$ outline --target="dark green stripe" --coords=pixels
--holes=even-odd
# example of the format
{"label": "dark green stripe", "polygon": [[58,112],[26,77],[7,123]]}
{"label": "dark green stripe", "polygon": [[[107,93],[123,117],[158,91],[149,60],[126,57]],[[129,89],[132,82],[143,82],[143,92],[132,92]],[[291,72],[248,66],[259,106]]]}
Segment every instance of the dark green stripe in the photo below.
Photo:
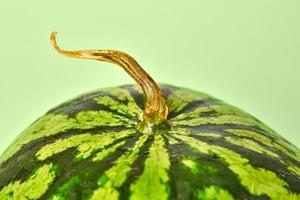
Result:
{"label": "dark green stripe", "polygon": [[119,132],[108,132],[100,134],[96,134],[86,133],[70,137],[69,138],[59,139],[52,143],[45,145],[36,153],[36,157],[40,160],[45,160],[56,154],[58,154],[68,149],[69,148],[76,147],[78,151],[76,155],[76,160],[85,159],[92,155],[97,151],[106,147],[114,142],[118,139],[124,140],[129,137],[136,133],[136,130],[126,130]]}
{"label": "dark green stripe", "polygon": [[[106,110],[110,112],[115,113],[117,115],[118,115],[131,119],[133,121],[138,121],[138,117],[136,116],[131,115],[130,113],[124,112],[119,112],[118,110],[114,109],[113,109],[108,105],[98,104],[101,106],[103,106],[104,110]],[[104,97],[108,97],[115,101],[116,102],[120,103],[120,105],[127,105],[128,103],[128,101],[124,100],[123,101],[118,99],[116,96],[111,95],[108,95],[104,96],[100,96],[94,99],[96,100],[98,98]],[[127,91],[129,92],[130,91],[126,90]]]}
{"label": "dark green stripe", "polygon": [[[99,104],[94,104],[96,103],[93,99],[96,97],[100,96],[104,96],[108,94],[107,93],[103,91],[99,90],[95,90],[97,91],[94,91],[82,94],[71,99],[49,110],[46,114],[54,113],[57,114],[62,114],[60,113],[71,115],[69,116],[74,116],[79,112],[87,110],[97,110],[98,106],[100,109],[104,106],[100,106]],[[86,105],[87,107],[87,108],[85,107]]]}
{"label": "dark green stripe", "polygon": [[213,144],[210,142],[203,142],[195,138],[181,135],[176,135],[176,139],[177,138],[181,140],[188,144],[191,148],[203,153],[208,154],[212,154],[216,155],[221,158],[221,160],[228,164],[229,169],[235,173],[239,178],[244,187],[252,194],[258,196],[264,194],[268,195],[272,199],[281,199],[285,198],[290,199],[295,199],[300,198],[300,195],[295,193],[296,192],[289,188],[285,180],[278,177],[276,173],[267,169],[253,166],[250,160],[243,156],[227,148]]}
{"label": "dark green stripe", "polygon": [[[258,151],[260,147],[264,149],[272,154],[277,154],[273,156],[277,157],[280,156],[280,160],[293,165],[300,166],[299,158],[296,157],[296,155],[290,153],[287,149],[276,143],[276,142],[257,132],[251,131],[251,133],[255,134],[254,136],[250,136],[246,131],[250,132],[249,131],[249,130],[242,129],[244,130],[236,129],[229,129],[225,131],[223,129],[222,131],[202,130],[201,132],[197,131],[186,128],[187,129],[183,129],[182,133],[188,131],[190,135],[196,135],[209,137],[218,138],[222,137],[226,139],[226,140],[230,139],[234,141],[234,142],[238,142],[238,140],[245,140],[247,143],[248,141],[255,144],[252,148],[257,148],[254,146],[259,144],[259,148],[257,149]],[[232,133],[235,131],[237,131],[241,132],[245,131],[244,135]],[[267,144],[264,140],[268,140]],[[231,130],[230,132],[228,131]]]}
{"label": "dark green stripe", "polygon": [[142,110],[137,106],[135,101],[134,99],[128,91],[128,90],[121,88],[115,87],[117,88],[110,88],[108,92],[110,94],[106,96],[100,96],[96,98],[95,99],[96,102],[104,106],[108,107],[108,108],[128,117],[129,118],[134,118],[139,119],[141,118]]}
{"label": "dark green stripe", "polygon": [[121,113],[116,110],[111,109],[110,107],[102,104],[97,103],[96,99],[102,97],[109,97],[125,105],[129,102],[125,101],[121,101],[114,96],[110,94],[110,93],[103,90],[99,90],[89,94],[84,94],[78,97],[60,105],[48,111],[47,114],[53,113],[56,114],[66,114],[71,117],[75,117],[76,115],[77,114],[83,111],[96,111],[101,110],[113,113],[115,115],[121,116],[129,118],[132,118],[133,121],[137,121],[137,118],[125,113]]}
{"label": "dark green stripe", "polygon": [[[212,154],[205,154],[197,151],[193,151],[187,144],[180,140],[175,138],[178,143],[168,145],[168,151],[170,152],[171,158],[170,178],[171,190],[172,191],[170,199],[197,199],[198,191],[210,186],[211,185],[218,185],[223,188],[229,191],[233,196],[238,197],[237,199],[268,199],[264,197],[266,196],[255,197],[248,192],[241,184],[239,178],[229,169],[227,165],[222,162],[216,155]],[[185,159],[190,159],[196,163],[196,170],[194,171],[187,167],[182,161]]]}
{"label": "dark green stripe", "polygon": [[[293,150],[281,145],[281,144],[277,142],[281,140],[282,139],[275,137],[273,136],[275,135],[270,135],[266,132],[257,127],[252,127],[241,125],[235,125],[231,124],[223,125],[213,125],[209,124],[207,125],[203,125],[194,127],[180,126],[174,127],[174,129],[179,128],[183,128],[188,131],[193,132],[214,133],[218,134],[222,136],[236,137],[236,134],[231,133],[225,130],[247,131],[251,131],[256,133],[262,137],[264,137],[274,143],[274,146],[268,146],[264,144],[262,144],[264,143],[258,139],[260,138],[246,137],[240,137],[242,138],[246,138],[251,140],[255,142],[273,152],[281,156],[282,157],[280,158],[289,163],[294,164],[298,166],[300,166],[300,162],[294,157],[298,157],[297,156]],[[289,153],[288,154],[284,152],[277,148],[276,149],[276,145],[280,146],[280,147],[285,149],[285,151]],[[290,155],[295,155],[291,157]]]}
{"label": "dark green stripe", "polygon": [[151,145],[153,142],[153,136],[150,136],[144,145],[141,149],[139,154],[137,158],[132,165],[131,171],[127,174],[129,174],[127,179],[124,183],[119,189],[120,193],[120,195],[119,199],[128,199],[128,198],[130,194],[130,187],[131,183],[135,182],[142,173],[144,169],[145,165],[145,161],[149,154],[149,149]]}
{"label": "dark green stripe", "polygon": [[227,129],[225,133],[229,133],[229,136],[234,137],[236,137],[244,139],[251,140],[257,143],[265,148],[267,148],[272,151],[281,156],[281,160],[284,160],[285,162],[294,164],[298,166],[300,166],[300,157],[297,156],[293,150],[285,147],[278,143],[278,140],[272,140],[260,133],[254,131],[246,130],[241,130]]}
{"label": "dark green stripe", "polygon": [[285,180],[288,184],[290,189],[295,192],[299,193],[300,191],[299,182],[300,184],[300,179],[293,175],[281,161],[282,160],[267,155],[265,154],[261,154],[249,149],[228,142],[221,138],[220,139],[216,138],[213,139],[205,137],[202,137],[198,135],[192,135],[191,137],[201,141],[203,141],[212,145],[223,147],[237,153],[243,157],[249,159],[249,163],[254,167],[264,168],[265,169],[273,172],[278,175],[281,179]]}
{"label": "dark green stripe", "polygon": [[6,186],[2,189],[0,189],[0,198],[1,200],[20,199],[39,199],[44,193],[48,188],[48,186],[52,184],[54,177],[55,179],[56,166],[51,163],[50,164],[46,164],[34,170],[32,174],[29,174],[27,180],[25,181],[20,182],[20,181],[13,182]]}
{"label": "dark green stripe", "polygon": [[101,199],[113,200],[114,199],[119,199],[120,194],[118,190],[124,183],[127,180],[129,172],[132,170],[132,165],[136,160],[137,159],[141,149],[145,144],[145,143],[149,137],[149,135],[143,134],[141,134],[140,138],[136,141],[135,145],[131,148],[126,150],[114,163],[112,167],[107,170],[99,177],[98,182],[98,189],[94,190],[92,195],[91,198],[96,200]]}
{"label": "dark green stripe", "polygon": [[122,117],[114,115],[111,113],[101,110],[99,111],[86,111],[78,113],[75,118],[71,118],[66,115],[62,115],[60,114],[56,115],[52,114],[46,115],[42,117],[34,124],[23,131],[17,138],[1,156],[0,159],[0,163],[6,160],[14,154],[24,145],[30,142],[39,138],[46,137],[68,131],[68,130],[73,129],[87,129],[99,127],[104,127],[109,126],[113,127],[116,126],[120,126],[133,127],[136,123],[131,121],[127,118]]}
{"label": "dark green stripe", "polygon": [[197,100],[192,102],[188,104],[182,109],[176,112],[172,111],[169,113],[168,118],[170,120],[171,120],[179,115],[184,113],[188,113],[191,112],[200,107],[207,107],[211,104],[209,104],[209,100],[207,99],[203,99],[201,100]]}
{"label": "dark green stripe", "polygon": [[170,176],[169,178],[168,172],[170,167],[169,154],[166,148],[166,140],[162,136],[162,134],[154,134],[154,140],[149,150],[149,155],[145,161],[145,165],[144,169],[142,173],[135,182],[131,184],[130,189],[131,191],[130,200],[141,200],[139,199],[150,200],[155,199],[166,200],[170,195],[169,182]]}
{"label": "dark green stripe", "polygon": [[174,91],[179,89],[178,87],[166,84],[159,84],[159,86],[162,92],[162,97],[163,95],[164,99],[168,99],[167,98],[174,93]]}
{"label": "dark green stripe", "polygon": [[126,143],[114,153],[100,161],[94,162],[92,156],[84,160],[75,161],[74,157],[76,150],[75,148],[70,149],[54,156],[50,160],[58,165],[57,176],[53,183],[47,192],[41,197],[46,199],[54,193],[58,193],[61,187],[65,183],[72,179],[75,175],[80,177],[80,182],[74,185],[66,195],[66,199],[70,199],[71,196],[75,199],[85,199],[92,194],[93,190],[99,187],[98,186],[97,182],[99,178],[105,171],[109,169],[113,166],[115,161],[123,155],[125,149],[132,148],[136,142],[139,138],[137,134],[132,137],[128,139]]}
{"label": "dark green stripe", "polygon": [[234,124],[201,124],[203,125],[191,126],[193,127],[189,126],[182,125],[178,126],[173,126],[176,128],[185,128],[185,129],[197,131],[202,132],[212,132],[221,134],[225,136],[225,135],[229,135],[228,134],[225,130],[227,129],[246,130],[257,132],[263,135],[271,140],[275,140],[277,138],[273,135],[271,135],[267,132],[258,127],[254,126],[250,126]]}
{"label": "dark green stripe", "polygon": [[[127,129],[127,128],[119,126],[117,127],[102,127],[90,129],[72,129],[65,132],[47,137],[43,137],[32,141],[22,146],[19,151],[17,151],[14,155],[4,162],[0,164],[0,176],[1,174],[0,183],[0,188],[12,181],[20,179],[21,180],[25,180],[26,174],[31,173],[32,169],[38,166],[35,156],[36,152],[42,147],[46,145],[54,142],[59,139],[71,137],[75,135],[84,134],[82,133],[88,132],[94,134],[100,134],[107,131],[119,131]],[[15,170],[9,170],[13,168]]]}
{"label": "dark green stripe", "polygon": [[139,92],[135,87],[141,87],[136,85],[134,88],[132,85],[124,85],[126,86],[122,86],[122,88],[127,90],[135,101],[135,102],[140,109],[143,110],[144,110],[145,106],[145,99],[144,94]]}
{"label": "dark green stripe", "polygon": [[206,118],[194,117],[190,119],[188,118],[184,118],[181,120],[177,120],[175,119],[170,121],[170,124],[174,126],[190,126],[190,127],[208,124],[217,125],[224,125],[229,124],[242,125],[249,126],[258,127],[263,130],[274,136],[280,137],[278,135],[269,128],[263,124],[256,121],[254,119],[242,116],[232,115],[221,115],[219,116],[212,117]]}

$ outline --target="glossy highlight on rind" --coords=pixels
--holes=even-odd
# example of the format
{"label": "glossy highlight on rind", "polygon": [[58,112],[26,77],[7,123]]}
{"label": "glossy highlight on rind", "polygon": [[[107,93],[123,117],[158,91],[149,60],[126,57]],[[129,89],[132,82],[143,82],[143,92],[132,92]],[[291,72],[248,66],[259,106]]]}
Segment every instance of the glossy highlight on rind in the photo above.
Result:
{"label": "glossy highlight on rind", "polygon": [[52,109],[36,121],[21,134],[0,158],[0,199],[155,199],[222,199],[226,200],[237,199],[300,199],[300,153],[299,149],[287,141],[260,121],[239,109],[203,93],[168,85],[159,85],[170,110],[169,121],[171,129],[164,129],[151,133],[141,133],[136,127],[141,118],[145,100],[141,89],[136,85],[127,85],[119,87],[96,90],[82,95]]}

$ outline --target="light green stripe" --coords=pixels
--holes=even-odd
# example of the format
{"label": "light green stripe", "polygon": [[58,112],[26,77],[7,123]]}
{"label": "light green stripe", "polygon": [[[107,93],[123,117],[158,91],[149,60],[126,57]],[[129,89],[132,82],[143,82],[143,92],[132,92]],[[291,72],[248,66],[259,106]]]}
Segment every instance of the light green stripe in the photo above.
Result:
{"label": "light green stripe", "polygon": [[166,134],[163,136],[167,139],[168,143],[174,145],[174,144],[178,144],[178,143],[171,135],[167,134]]}
{"label": "light green stripe", "polygon": [[198,132],[194,132],[191,134],[196,135],[204,137],[207,137],[220,138],[222,137],[222,135],[215,133],[206,133]]}
{"label": "light green stripe", "polygon": [[[134,99],[131,95],[126,89],[118,88],[110,88],[106,90],[109,94],[117,98],[119,100],[114,100],[114,99],[108,96],[102,96],[95,98],[95,101],[99,104],[109,108],[118,112],[119,113],[124,114],[128,114],[132,116],[139,117],[137,118],[142,119],[142,111],[137,105]],[[123,103],[127,101],[127,104]]]}
{"label": "light green stripe", "polygon": [[0,162],[2,162],[6,160],[18,151],[23,145],[28,143],[33,140],[35,140],[39,138],[56,134],[59,132],[62,132],[66,130],[70,129],[70,127],[73,127],[76,122],[76,120],[68,117],[67,115],[63,115],[59,114],[56,115],[52,114],[48,114],[50,115],[45,115],[40,118],[34,123],[26,129],[19,135],[8,149],[4,152],[0,158]]}
{"label": "light green stripe", "polygon": [[298,168],[298,167],[294,165],[290,165],[289,167],[288,165],[288,169],[292,172],[294,173],[292,174],[295,174],[298,178],[299,180],[300,178],[300,168]]}
{"label": "light green stripe", "polygon": [[200,115],[206,112],[212,111],[213,110],[209,107],[201,107],[199,108],[198,108],[190,112],[184,113],[182,113],[178,115],[172,119],[170,120],[173,121],[180,120],[190,118],[194,118],[202,116]]}
{"label": "light green stripe", "polygon": [[220,115],[222,116],[212,117],[199,117],[185,120],[175,121],[171,121],[171,125],[176,126],[182,126],[180,125],[189,126],[196,126],[208,124],[212,124],[223,125],[228,124],[241,125],[252,126],[256,126],[264,130],[273,135],[275,134],[278,138],[278,135],[274,133],[271,129],[259,122],[251,118],[244,117],[240,116],[226,115]]}
{"label": "light green stripe", "polygon": [[18,200],[33,199],[37,199],[43,195],[47,190],[49,186],[53,181],[55,177],[55,168],[53,164],[46,164],[36,170],[36,172],[23,182],[19,180],[14,182],[12,182],[5,186],[0,192],[0,199],[3,200]]}
{"label": "light green stripe", "polygon": [[75,127],[71,127],[77,129],[83,129],[94,128],[100,126],[111,126],[109,127],[118,126],[133,127],[136,123],[129,120],[129,119],[119,115],[114,114],[110,112],[109,112],[101,110],[97,111],[85,111],[81,112],[76,115],[76,122]]}
{"label": "light green stripe", "polygon": [[219,114],[224,115],[236,115],[246,117],[251,117],[250,115],[238,108],[227,104],[225,103],[221,104],[219,104],[210,106],[211,109],[215,111]]}
{"label": "light green stripe", "polygon": [[181,110],[190,103],[192,102],[206,98],[207,98],[207,95],[203,94],[197,94],[194,92],[190,90],[186,89],[177,89],[179,90],[174,90],[174,91],[171,95],[170,94],[166,100],[166,102],[168,106],[170,112],[177,112]]}
{"label": "light green stripe", "polygon": [[126,143],[126,141],[121,141],[123,142],[120,142],[114,145],[113,146],[103,150],[101,152],[97,153],[93,159],[93,161],[100,161],[104,159],[105,158],[110,155],[118,149],[118,148]]}
{"label": "light green stripe", "polygon": [[140,85],[136,84],[135,83],[132,87],[135,91],[142,95],[144,94],[144,93]]}
{"label": "light green stripe", "polygon": [[300,156],[297,156],[297,151],[296,153],[295,151],[296,155],[289,152],[286,148],[277,143],[278,140],[272,140],[265,136],[263,134],[248,130],[230,129],[223,130],[225,131],[234,134],[238,136],[247,137],[253,139],[255,139],[270,147],[273,147],[284,153],[294,159],[300,162]]}
{"label": "light green stripe", "polygon": [[234,199],[230,193],[226,190],[223,189],[218,186],[214,185],[210,185],[212,186],[207,187],[202,191],[198,191],[197,199],[202,200],[234,200]]}
{"label": "light green stripe", "polygon": [[83,111],[77,114],[75,118],[68,117],[67,115],[59,114],[49,114],[42,117],[29,127],[22,132],[21,134],[13,143],[4,153],[0,158],[0,163],[6,160],[14,154],[24,145],[32,141],[40,138],[49,136],[53,135],[67,131],[71,129],[85,129],[94,128],[100,126],[120,126],[131,127],[135,126],[135,123],[124,117],[120,116],[104,111],[100,110],[101,111]]}
{"label": "light green stripe", "polygon": [[214,133],[204,133],[196,131],[192,131],[188,129],[184,128],[176,128],[170,132],[173,133],[183,135],[196,135],[206,137],[223,138],[230,143],[233,144],[249,149],[258,153],[265,154],[277,158],[280,157],[275,153],[265,148],[254,141],[249,139],[241,138],[223,137],[222,135]]}
{"label": "light green stripe", "polygon": [[[255,139],[270,147],[276,148],[278,150],[284,153],[292,158],[297,161],[300,162],[300,161],[299,157],[291,153],[285,148],[278,144],[277,143],[278,140],[272,140],[265,136],[259,133],[253,131],[245,130],[231,129],[227,129],[224,131],[237,135],[235,136],[243,137],[247,137],[253,139]],[[259,147],[258,148],[255,144],[251,145],[254,141],[248,140],[250,139],[246,139],[242,138],[244,139],[230,139],[231,141],[229,142],[234,143],[240,143],[239,145],[243,146],[243,147],[251,149],[251,150],[256,151],[260,153],[266,151],[266,149]],[[281,161],[288,169],[291,172],[300,178],[300,169],[289,162],[282,160]],[[277,154],[273,155],[269,153],[274,153],[270,151],[268,152],[264,152],[274,157],[279,157]],[[239,142],[240,140],[247,141],[246,144],[243,141],[242,143]],[[227,140],[229,139],[226,136]]]}
{"label": "light green stripe", "polygon": [[61,197],[56,195],[54,196],[49,200],[64,200],[63,197]]}
{"label": "light green stripe", "polygon": [[249,162],[249,160],[243,157],[237,153],[229,149],[214,145],[208,144],[190,137],[182,135],[174,135],[179,139],[185,142],[193,148],[203,153],[214,153],[221,157],[228,165],[229,169],[239,176],[240,181],[241,179],[241,184],[245,186],[250,193],[254,195],[260,195],[265,194],[274,200],[281,199],[287,199],[296,200],[300,198],[300,195],[295,194],[288,190],[288,184],[283,180],[278,177],[274,172],[261,168],[254,168]]}
{"label": "light green stripe", "polygon": [[169,156],[165,146],[164,140],[162,136],[157,134],[158,135],[154,135],[154,141],[150,148],[148,157],[145,162],[145,166],[143,172],[139,177],[135,183],[130,186],[131,195],[130,198],[132,200],[161,200],[168,199],[170,190],[168,183],[169,181],[168,171],[170,166]]}
{"label": "light green stripe", "polygon": [[77,159],[84,159],[90,156],[95,150],[103,148],[108,145],[114,142],[115,140],[123,138],[131,135],[135,133],[135,131],[133,130],[125,130],[127,131],[115,132],[110,132],[99,134],[89,134],[89,133],[77,135],[67,138],[63,139],[59,139],[52,143],[44,146],[36,153],[37,158],[40,160],[44,160],[54,155],[73,147],[77,147],[78,152],[76,156]]}
{"label": "light green stripe", "polygon": [[185,158],[181,160],[182,164],[186,167],[191,170],[191,172],[195,174],[199,173],[199,169],[197,167],[197,163],[193,160]]}
{"label": "light green stripe", "polygon": [[[288,155],[296,160],[299,160],[297,156],[293,154],[292,154],[283,147],[278,144],[262,134],[252,131],[247,130],[231,129],[225,129],[226,132],[231,133],[239,137],[246,137],[248,138],[244,138],[224,137],[224,139],[227,141],[233,144],[241,146],[259,153],[264,153],[273,157],[279,158],[278,157],[280,156],[275,153],[264,147],[252,140],[251,139],[253,139],[257,140],[270,147],[274,147]],[[187,135],[197,135],[205,137],[223,138],[223,136],[220,134],[207,132],[207,133],[192,130],[192,131],[186,128],[175,128],[169,133],[173,133]]]}
{"label": "light green stripe", "polygon": [[262,154],[266,154],[274,158],[278,158],[279,156],[275,153],[271,151],[270,151],[257,143],[255,141],[248,139],[243,138],[239,138],[225,137],[225,140],[232,144],[234,144],[240,146],[244,148],[249,149],[258,153]]}
{"label": "light green stripe", "polygon": [[205,113],[206,112],[212,111],[211,107],[200,107],[190,112],[184,113],[182,113],[175,117],[170,120],[172,121],[181,120],[189,118],[197,118],[201,116],[201,114]]}
{"label": "light green stripe", "polygon": [[174,134],[175,132],[175,134],[190,135],[197,135],[205,137],[209,137],[218,138],[224,137],[222,135],[215,133],[208,132],[204,132],[196,131],[185,128],[178,128],[174,127],[170,132],[170,134]]}
{"label": "light green stripe", "polygon": [[235,107],[225,104],[222,104],[218,105],[211,105],[207,107],[200,107],[190,112],[180,114],[171,120],[180,120],[188,118],[195,118],[199,117],[204,113],[214,111],[219,115],[229,115],[245,117],[250,117],[250,115],[246,113]]}
{"label": "light green stripe", "polygon": [[212,117],[194,118],[186,120],[174,121],[171,122],[171,124],[175,126],[178,125],[193,126],[197,126],[207,124],[229,124],[244,125],[248,125],[252,126],[253,125],[257,125],[257,122],[252,119],[236,116],[226,115],[222,115],[224,116]]}
{"label": "light green stripe", "polygon": [[53,195],[48,198],[50,200],[69,200],[65,198],[67,197],[66,196],[71,189],[80,183],[80,181],[81,181],[79,176],[73,176],[56,190]]}
{"label": "light green stripe", "polygon": [[131,168],[131,166],[136,159],[137,159],[139,152],[141,148],[149,137],[149,135],[142,135],[137,142],[136,142],[134,147],[128,150],[119,158],[115,161],[114,165],[101,176],[98,182],[99,188],[94,191],[92,196],[91,199],[96,200],[115,200],[119,198],[119,194],[118,189],[126,180],[129,172],[130,172]]}

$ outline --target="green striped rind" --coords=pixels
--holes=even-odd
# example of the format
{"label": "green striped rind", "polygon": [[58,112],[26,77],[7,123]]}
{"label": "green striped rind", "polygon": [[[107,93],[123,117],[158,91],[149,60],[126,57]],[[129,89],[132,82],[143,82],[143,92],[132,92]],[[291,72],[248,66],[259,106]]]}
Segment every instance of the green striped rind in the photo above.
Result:
{"label": "green striped rind", "polygon": [[141,117],[144,97],[139,87],[132,85],[95,91],[72,100],[53,109],[35,122],[23,132],[0,158],[0,199],[107,199],[229,199],[300,199],[300,155],[299,150],[261,122],[239,109],[224,103],[205,94],[171,86],[161,86],[170,111],[171,130],[148,135],[139,133],[135,128],[137,122]]}
{"label": "green striped rind", "polygon": [[274,132],[269,130],[269,128],[257,121],[255,119],[246,117],[233,115],[219,115],[221,116],[205,117],[197,117],[189,119],[176,121],[176,117],[172,122],[171,124],[175,126],[196,126],[208,124],[215,124],[219,125],[226,124],[240,125],[251,126],[256,126],[261,129],[267,132],[272,133]]}
{"label": "green striped rind", "polygon": [[277,149],[277,150],[282,152],[287,155],[300,162],[300,158],[299,153],[298,151],[290,151],[285,142],[279,142],[280,140],[271,139],[262,134],[259,133],[254,131],[246,130],[241,130],[227,129],[226,131],[244,139],[245,138],[252,140],[257,140],[267,146]]}
{"label": "green striped rind", "polygon": [[16,140],[4,153],[0,158],[0,162],[4,161],[14,154],[16,152],[24,145],[32,141],[43,137],[47,137],[53,135],[63,133],[69,130],[76,129],[87,129],[104,126],[111,126],[109,127],[119,126],[132,127],[135,123],[124,117],[113,114],[106,111],[98,110],[100,111],[84,111],[77,114],[75,118],[72,118],[64,114],[49,114],[42,117],[36,122],[31,126],[24,131]]}
{"label": "green striped rind", "polygon": [[[59,139],[54,142],[55,143],[48,144],[42,147],[36,154],[38,160],[44,160],[54,155],[73,147],[77,147],[78,153],[76,156],[77,159],[85,159],[90,156],[93,152],[99,149],[101,149],[108,145],[112,144],[115,140],[130,136],[137,131],[131,130],[125,130],[127,131],[115,132],[108,132],[97,135],[93,135],[89,133],[82,134],[73,136],[65,139]],[[98,157],[94,159],[99,159],[99,157],[103,157],[103,154],[102,156],[96,155]]]}
{"label": "green striped rind", "polygon": [[[111,109],[116,111],[121,114],[127,115],[141,119],[142,115],[142,111],[136,104],[133,97],[130,95],[129,91],[126,90],[121,88],[112,88],[104,90],[111,96],[100,96],[94,99],[99,104],[107,107]],[[111,98],[115,96],[115,99]]]}
{"label": "green striped rind", "polygon": [[296,166],[292,165],[287,167],[289,168],[288,169],[293,173],[295,173],[293,174],[299,177],[300,177],[300,168]]}
{"label": "green striped rind", "polygon": [[123,142],[120,142],[114,145],[113,146],[103,150],[96,154],[94,158],[93,157],[93,161],[100,161],[104,159],[106,157],[110,155],[123,145],[127,142],[125,141],[121,141]]}
{"label": "green striped rind", "polygon": [[271,199],[299,199],[300,195],[294,194],[290,192],[287,188],[288,186],[286,182],[278,177],[275,173],[269,171],[262,168],[255,168],[250,164],[248,159],[241,156],[235,152],[229,149],[214,145],[211,145],[195,139],[186,136],[180,135],[174,135],[178,138],[185,142],[193,148],[203,153],[214,153],[219,156],[227,163],[229,168],[238,176],[241,181],[242,185],[244,185],[251,194],[256,195],[266,194]]}
{"label": "green striped rind", "polygon": [[46,164],[39,168],[35,171],[33,173],[27,180],[23,181],[23,182],[19,180],[12,182],[3,188],[0,192],[0,198],[1,200],[12,199],[37,199],[42,196],[42,195],[48,188],[48,187],[53,181],[55,177],[55,166],[52,164]]}
{"label": "green striped rind", "polygon": [[95,200],[100,199],[105,200],[105,199],[109,200],[118,199],[119,195],[118,188],[119,187],[125,182],[129,172],[131,170],[131,166],[137,157],[139,152],[139,151],[149,136],[148,135],[144,135],[139,138],[139,139],[136,144],[132,149],[128,149],[115,163],[112,167],[101,176],[98,181],[99,189],[95,190],[91,198]]}
{"label": "green striped rind", "polygon": [[190,90],[186,89],[187,90],[176,90],[170,95],[168,97],[166,101],[170,112],[178,112],[180,111],[189,104],[195,101],[203,100],[203,99],[207,98],[207,95],[203,94],[199,95],[200,94],[196,95]]}
{"label": "green striped rind", "polygon": [[154,137],[154,141],[152,145],[149,150],[149,154],[147,159],[145,161],[145,167],[143,173],[139,177],[136,182],[132,184],[130,188],[132,193],[130,199],[134,200],[147,199],[151,200],[154,199],[162,199],[160,200],[168,199],[170,190],[168,183],[169,181],[168,170],[170,166],[169,156],[165,147],[165,142],[161,134],[155,134]]}
{"label": "green striped rind", "polygon": [[275,153],[261,146],[261,145],[250,139],[241,138],[225,137],[224,137],[226,141],[228,141],[230,143],[246,148],[261,154],[266,154],[273,157],[278,158],[279,156]]}
{"label": "green striped rind", "polygon": [[198,199],[213,200],[223,200],[221,199],[230,200],[234,200],[234,199],[228,191],[224,190],[221,188],[217,186],[211,185],[213,186],[208,187],[203,190],[198,192],[198,196],[197,197]]}
{"label": "green striped rind", "polygon": [[182,159],[182,164],[191,170],[191,172],[195,174],[199,173],[199,170],[195,161],[190,159]]}
{"label": "green striped rind", "polygon": [[80,183],[81,179],[79,176],[73,176],[71,179],[62,184],[63,185],[58,188],[58,190],[48,199],[55,200],[67,200],[67,198],[66,197],[70,190],[71,189]]}
{"label": "green striped rind", "polygon": [[247,149],[249,150],[277,160],[279,159],[281,163],[283,163],[289,172],[294,174],[294,175],[298,174],[299,177],[300,168],[298,166],[291,164],[290,160],[286,160],[286,157],[282,157],[282,155],[289,155],[289,159],[296,161],[297,162],[300,158],[293,154],[289,151],[278,144],[274,141],[272,141],[266,137],[255,132],[247,130],[238,130],[227,129],[226,131],[229,133],[233,133],[233,135],[225,136],[219,134],[213,133],[207,133],[191,131],[187,129],[180,128],[172,132],[176,134],[188,136],[190,135],[194,136],[209,137],[217,139],[222,139],[229,143],[237,146],[243,149]]}

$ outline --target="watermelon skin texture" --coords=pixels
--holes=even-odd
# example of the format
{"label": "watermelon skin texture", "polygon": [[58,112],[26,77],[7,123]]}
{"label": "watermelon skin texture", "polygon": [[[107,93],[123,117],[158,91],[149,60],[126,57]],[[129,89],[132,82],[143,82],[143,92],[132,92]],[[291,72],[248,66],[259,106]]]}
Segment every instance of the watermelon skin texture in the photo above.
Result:
{"label": "watermelon skin texture", "polygon": [[206,94],[183,88],[167,85],[159,85],[169,108],[168,120],[171,125],[171,129],[159,128],[153,133],[140,133],[136,127],[142,116],[145,100],[141,89],[136,85],[126,85],[119,87],[103,89],[84,94],[54,108],[38,119],[25,130],[16,139],[0,158],[0,199],[54,199],[100,199],[135,199],[139,200],[148,199],[154,200],[175,199],[219,199],[223,200],[240,199],[300,199],[300,150],[254,117],[233,106],[227,104]]}

